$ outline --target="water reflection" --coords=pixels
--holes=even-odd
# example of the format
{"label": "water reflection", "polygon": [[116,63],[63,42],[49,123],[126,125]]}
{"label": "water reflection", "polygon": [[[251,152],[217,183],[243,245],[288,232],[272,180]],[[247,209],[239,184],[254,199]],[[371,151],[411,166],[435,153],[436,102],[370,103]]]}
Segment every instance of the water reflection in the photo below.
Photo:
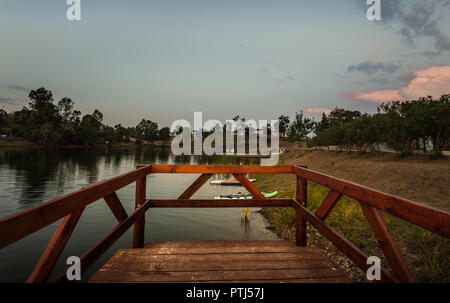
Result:
{"label": "water reflection", "polygon": [[[175,156],[167,149],[130,148],[118,149],[66,149],[60,148],[48,149],[38,148],[22,150],[0,150],[0,218],[34,206],[74,191],[84,186],[125,173],[144,163],[155,164],[258,164],[258,159],[242,159],[225,157],[187,156]],[[240,239],[273,239],[277,237],[264,227],[268,224],[261,216],[252,212],[250,222],[241,224],[240,209],[153,209],[148,212],[149,219],[146,228],[146,241],[162,241]],[[0,251],[0,282],[20,282],[26,279],[57,226],[54,224]],[[82,254],[112,228],[117,222],[105,204],[99,201],[87,207],[57,266],[57,271],[65,267],[64,259],[68,256]],[[147,180],[148,195],[155,198],[175,198],[185,190],[198,176],[191,174],[151,174]],[[211,198],[219,194],[229,194],[245,190],[241,187],[224,187],[211,185],[207,182],[194,197],[203,198]],[[127,232],[104,256],[90,272],[87,278],[118,249],[131,247],[131,232]],[[127,211],[131,211],[134,206],[134,183],[118,191],[118,195]],[[218,176],[214,178],[226,178],[230,176]]]}

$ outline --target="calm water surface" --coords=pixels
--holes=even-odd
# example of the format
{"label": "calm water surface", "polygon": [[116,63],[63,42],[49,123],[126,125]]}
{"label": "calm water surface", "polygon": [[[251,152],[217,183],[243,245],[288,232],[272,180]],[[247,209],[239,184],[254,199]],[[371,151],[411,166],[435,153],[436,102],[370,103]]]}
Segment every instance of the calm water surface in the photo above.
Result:
{"label": "calm water surface", "polygon": [[[209,158],[184,156],[175,157],[166,149],[92,149],[87,151],[83,149],[37,149],[15,150],[0,150],[0,218],[34,206],[68,193],[95,182],[116,176],[134,169],[137,164],[147,163],[160,164],[211,164],[224,162]],[[240,209],[226,209],[151,209],[146,216],[145,241],[220,240],[277,239],[276,235],[266,228],[269,223],[252,208],[250,223],[242,224],[240,217]],[[24,282],[51,238],[59,223],[59,221],[5,248],[0,250],[0,282]],[[70,256],[79,256],[99,240],[118,223],[104,201],[100,200],[90,205],[86,208],[53,273],[53,278],[65,268],[65,260]],[[199,175],[186,174],[155,174],[147,177],[147,196],[154,198],[177,198]],[[113,246],[83,277],[84,282],[120,248],[130,248],[132,240],[132,227]],[[206,184],[193,196],[199,198],[212,198],[216,195],[240,192],[246,192],[242,187],[223,187]],[[135,187],[134,183],[116,192],[129,214],[134,209],[134,193]],[[215,176],[212,178],[220,178],[228,176]]]}

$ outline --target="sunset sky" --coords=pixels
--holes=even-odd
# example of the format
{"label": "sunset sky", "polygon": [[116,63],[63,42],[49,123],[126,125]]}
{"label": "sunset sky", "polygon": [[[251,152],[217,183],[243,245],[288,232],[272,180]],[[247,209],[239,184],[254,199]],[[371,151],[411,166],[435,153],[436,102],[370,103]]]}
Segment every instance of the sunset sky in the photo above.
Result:
{"label": "sunset sky", "polygon": [[193,111],[202,111],[205,119],[229,119],[238,114],[249,119],[273,119],[283,114],[292,116],[297,111],[303,110],[315,117],[336,107],[375,113],[377,104],[392,100],[404,100],[429,95],[436,97],[450,92],[450,0],[382,0],[381,21],[369,21],[366,17],[366,0],[272,1],[259,0],[221,1],[210,0],[198,1],[124,1],[81,0],[81,21],[67,21],[65,0],[38,1],[0,0],[0,107],[9,111],[19,109],[28,103],[28,90],[43,86],[53,91],[56,101],[63,97],[71,97],[83,114],[98,109],[104,114],[106,123],[134,126],[143,118],[154,120],[161,126],[168,126],[176,119],[193,120]]}

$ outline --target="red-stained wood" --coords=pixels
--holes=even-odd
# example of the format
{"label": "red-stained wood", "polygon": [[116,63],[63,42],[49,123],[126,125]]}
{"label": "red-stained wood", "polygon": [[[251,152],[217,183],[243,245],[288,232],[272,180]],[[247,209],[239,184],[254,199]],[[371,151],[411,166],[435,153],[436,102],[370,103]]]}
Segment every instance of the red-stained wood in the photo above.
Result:
{"label": "red-stained wood", "polygon": [[[306,234],[307,229],[306,220],[297,209],[296,212],[296,246],[307,246],[307,232]],[[297,175],[296,190],[296,200],[300,203],[305,207],[307,207],[307,180]]]}
{"label": "red-stained wood", "polygon": [[378,210],[360,201],[360,205],[370,225],[391,269],[394,275],[402,282],[409,282],[407,283],[415,282],[414,276],[395,241],[384,220]]}
{"label": "red-stained wood", "polygon": [[72,213],[83,208],[89,204],[106,196],[147,175],[151,172],[151,165],[147,165],[138,169],[113,178],[90,185],[72,193],[63,196],[40,205],[0,219],[0,248],[7,246]]}
{"label": "red-stained wood", "polygon": [[[134,224],[133,247],[139,248],[144,246],[145,213],[150,207],[284,207],[294,206],[296,210],[296,246],[306,245],[306,221],[310,222],[323,235],[335,245],[359,267],[365,271],[369,268],[366,255],[324,222],[324,221],[343,194],[359,201],[366,217],[385,255],[394,275],[382,267],[382,281],[413,282],[414,278],[377,208],[445,237],[450,238],[450,213],[362,186],[358,184],[333,177],[310,170],[305,167],[287,165],[277,166],[200,165],[144,165],[129,173],[85,187],[75,192],[13,215],[0,219],[0,249],[60,219],[64,218],[27,282],[43,282],[47,280],[85,207],[103,197],[120,224],[82,256],[82,268],[83,272],[99,258],[129,227]],[[197,173],[202,174],[178,199],[156,199],[146,200],[146,176],[151,173]],[[255,198],[251,199],[224,200],[202,199],[188,199],[215,173],[233,174]],[[274,174],[283,173],[293,173],[297,175],[297,192],[296,199],[266,199],[262,194],[243,174],[247,173]],[[307,209],[307,180],[323,185],[331,189],[315,215]],[[136,180],[136,190],[135,211],[128,217],[120,201],[115,192]],[[235,273],[226,278],[235,281]],[[221,277],[212,275],[211,279],[217,281]],[[265,263],[263,267],[272,266],[273,263]],[[65,280],[65,272],[58,280]],[[293,280],[303,280],[298,277]]]}
{"label": "red-stained wood", "polygon": [[[120,223],[115,227],[111,231],[80,257],[81,267],[81,273],[85,273],[112,245],[136,222],[145,215],[145,212],[150,208],[150,202],[146,201],[137,209],[125,220]],[[62,272],[55,280],[55,282],[62,282],[67,281],[65,272]]]}
{"label": "red-stained wood", "polygon": [[202,174],[181,194],[178,198],[179,199],[188,199],[192,197],[200,188],[204,183],[208,181],[213,174]]}
{"label": "red-stained wood", "polygon": [[326,197],[322,202],[319,208],[316,212],[316,216],[322,220],[325,220],[328,216],[331,211],[343,195],[340,193],[333,190],[330,190],[330,191]]}
{"label": "red-stained wood", "polygon": [[302,167],[294,166],[294,173],[302,177],[346,195],[359,201],[364,201],[365,203],[426,229],[445,237],[450,238],[450,213],[422,204],[379,191],[348,181],[343,180],[307,169]]}
{"label": "red-stained wood", "polygon": [[[320,219],[313,213],[298,202],[294,200],[294,207],[299,210],[303,217],[309,222],[324,236],[340,250],[361,269],[365,272],[369,269],[370,266],[367,263],[368,256],[352,243],[348,240],[340,235],[333,229]],[[381,282],[400,282],[394,277],[393,277],[389,271],[382,267],[381,270]]]}
{"label": "red-stained wood", "polygon": [[217,208],[250,207],[291,207],[293,199],[266,199],[262,200],[256,199],[189,199],[185,200],[173,199],[151,199],[151,208]]}
{"label": "red-stained wood", "polygon": [[246,174],[248,173],[253,174],[289,174],[293,173],[293,167],[289,165],[261,166],[255,165],[153,165],[152,173],[175,173],[214,174]]}
{"label": "red-stained wood", "polygon": [[64,248],[67,243],[81,216],[84,210],[85,209],[81,209],[65,217],[54,234],[52,238],[27,280],[27,283],[42,283],[47,281]]}
{"label": "red-stained wood", "polygon": [[252,194],[255,199],[264,200],[267,198],[258,190],[254,184],[249,181],[247,177],[241,174],[233,174],[234,176],[241,184],[243,186]]}
{"label": "red-stained wood", "polygon": [[[144,246],[145,226],[145,216],[141,216],[134,225],[133,242],[133,248],[141,248]],[[146,200],[146,178],[144,177],[137,180],[136,182],[135,205],[135,209],[139,209],[143,205]]]}
{"label": "red-stained wood", "polygon": [[120,200],[115,192],[114,192],[104,197],[104,199],[119,223],[126,219],[128,216]]}
{"label": "red-stained wood", "polygon": [[143,249],[121,249],[91,278],[89,282],[182,282],[243,281],[251,283],[255,281],[264,282],[278,282],[295,280],[321,282],[323,278],[327,282],[349,282],[348,278],[332,264],[328,257],[319,249],[307,247],[296,247],[293,243],[285,241],[191,241],[187,242],[170,242],[150,243]]}

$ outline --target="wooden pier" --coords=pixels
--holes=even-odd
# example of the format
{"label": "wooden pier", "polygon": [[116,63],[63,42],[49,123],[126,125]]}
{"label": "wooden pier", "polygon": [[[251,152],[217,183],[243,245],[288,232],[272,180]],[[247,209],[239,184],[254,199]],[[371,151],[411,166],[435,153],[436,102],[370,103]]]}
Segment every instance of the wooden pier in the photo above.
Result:
{"label": "wooden pier", "polygon": [[341,283],[350,282],[347,277],[335,267],[320,249],[307,247],[297,247],[294,242],[284,241],[188,241],[184,242],[158,242],[146,244],[144,248],[132,249],[120,249],[89,281],[106,283],[115,282],[155,282],[159,283],[178,282],[223,283],[285,283],[314,282]]}
{"label": "wooden pier", "polygon": [[[307,247],[306,224],[310,224],[349,258],[358,267],[365,272],[372,265],[367,263],[368,256],[326,223],[326,218],[343,195],[357,200],[383,252],[389,268],[381,268],[381,282],[415,282],[415,278],[380,213],[388,213],[446,238],[450,238],[450,213],[317,172],[298,165],[264,166],[217,165],[139,165],[136,169],[123,175],[87,186],[77,191],[16,214],[0,219],[0,249],[9,245],[61,219],[63,219],[26,282],[46,282],[87,205],[103,199],[119,223],[107,234],[80,257],[82,274],[86,272],[130,227],[134,227],[132,249],[121,249],[92,277],[91,282],[316,282],[349,282],[318,249]],[[257,241],[168,242],[144,244],[145,214],[150,208],[180,208],[246,207],[293,207],[296,212],[296,243]],[[232,174],[253,195],[253,199],[227,200],[201,199],[190,199],[194,194],[213,174]],[[146,176],[161,173],[199,174],[198,178],[177,199],[152,199],[147,196]],[[291,199],[268,199],[247,179],[246,174],[292,174],[296,176],[296,197]],[[331,189],[315,213],[308,209],[307,182],[313,182]],[[136,182],[135,209],[128,215],[116,193],[119,189]],[[67,282],[66,273],[62,272],[54,281]]]}

